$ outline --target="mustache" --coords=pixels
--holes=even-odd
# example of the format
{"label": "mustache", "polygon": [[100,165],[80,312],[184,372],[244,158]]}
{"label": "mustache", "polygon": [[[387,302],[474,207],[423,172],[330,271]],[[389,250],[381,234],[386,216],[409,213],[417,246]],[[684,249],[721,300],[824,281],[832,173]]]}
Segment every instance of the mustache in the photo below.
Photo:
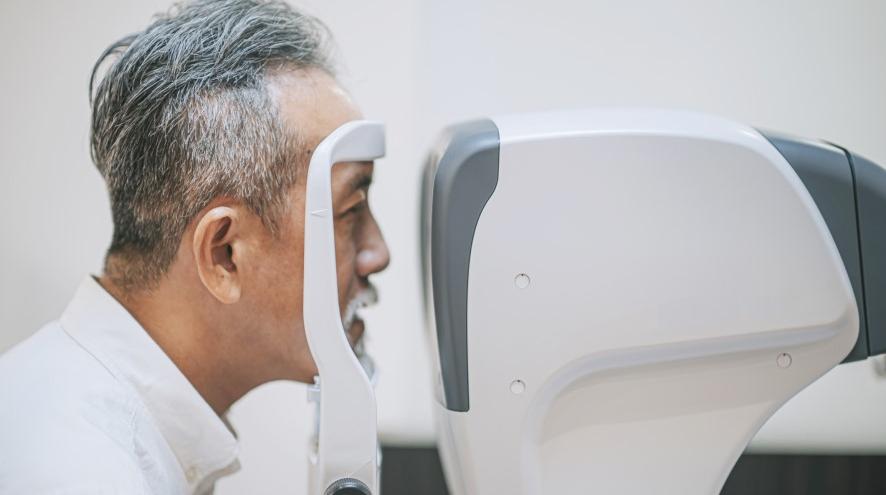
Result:
{"label": "mustache", "polygon": [[354,296],[348,303],[345,309],[342,320],[345,331],[349,329],[354,322],[358,311],[362,308],[368,307],[378,303],[378,291],[374,285],[370,284]]}

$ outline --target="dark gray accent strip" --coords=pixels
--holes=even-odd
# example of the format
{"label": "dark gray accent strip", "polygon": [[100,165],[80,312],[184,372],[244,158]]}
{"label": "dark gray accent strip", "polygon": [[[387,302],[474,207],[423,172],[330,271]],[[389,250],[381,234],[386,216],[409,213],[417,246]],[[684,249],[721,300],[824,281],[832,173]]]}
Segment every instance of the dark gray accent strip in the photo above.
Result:
{"label": "dark gray accent strip", "polygon": [[446,130],[441,141],[432,192],[430,240],[430,258],[438,347],[446,407],[450,410],[464,412],[469,410],[467,309],[468,305],[468,278],[472,244],[476,226],[482,211],[498,183],[500,137],[495,123],[487,119],[458,124]]}
{"label": "dark gray accent strip", "polygon": [[847,151],[855,175],[861,252],[864,271],[864,281],[868,330],[870,356],[886,353],[886,170],[868,159]]}
{"label": "dark gray accent strip", "polygon": [[865,290],[859,241],[854,180],[851,166],[843,150],[821,142],[798,139],[771,133],[762,133],[785,158],[795,171],[810,193],[819,209],[831,233],[843,261],[852,285],[859,311],[859,329],[858,340],[844,362],[862,360],[868,357],[868,329],[865,304]]}

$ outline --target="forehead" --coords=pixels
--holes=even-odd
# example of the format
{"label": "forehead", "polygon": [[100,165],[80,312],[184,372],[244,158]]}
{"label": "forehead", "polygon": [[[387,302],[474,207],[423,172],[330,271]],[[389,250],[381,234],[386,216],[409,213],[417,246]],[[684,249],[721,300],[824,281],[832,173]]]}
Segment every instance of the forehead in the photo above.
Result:
{"label": "forehead", "polygon": [[271,96],[277,104],[287,130],[298,137],[301,144],[311,151],[330,133],[345,123],[362,118],[362,114],[352,100],[331,75],[320,69],[298,69],[277,71],[269,78],[268,89]]}

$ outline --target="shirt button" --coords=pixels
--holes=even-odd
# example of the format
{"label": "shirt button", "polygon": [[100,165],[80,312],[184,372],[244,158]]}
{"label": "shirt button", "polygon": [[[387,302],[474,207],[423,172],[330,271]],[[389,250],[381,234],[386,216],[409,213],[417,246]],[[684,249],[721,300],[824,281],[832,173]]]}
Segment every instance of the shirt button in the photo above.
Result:
{"label": "shirt button", "polygon": [[195,467],[191,467],[189,468],[188,468],[185,474],[186,474],[187,482],[192,483],[196,480],[197,476],[197,471]]}

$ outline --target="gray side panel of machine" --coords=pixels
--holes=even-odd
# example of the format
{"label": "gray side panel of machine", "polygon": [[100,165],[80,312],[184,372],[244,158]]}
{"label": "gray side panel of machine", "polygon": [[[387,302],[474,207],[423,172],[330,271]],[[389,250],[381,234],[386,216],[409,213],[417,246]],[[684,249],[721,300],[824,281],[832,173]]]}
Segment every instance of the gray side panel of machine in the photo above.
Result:
{"label": "gray side panel of machine", "polygon": [[856,154],[847,151],[855,174],[858,211],[858,216],[866,302],[869,346],[870,356],[886,353],[886,169]]}
{"label": "gray side panel of machine", "polygon": [[439,160],[433,187],[431,218],[431,267],[438,347],[446,407],[450,410],[464,412],[469,410],[467,309],[468,311],[468,278],[472,244],[475,230],[482,211],[495,189],[498,181],[500,139],[497,127],[491,120],[478,120],[448,128],[449,143]]}
{"label": "gray side panel of machine", "polygon": [[810,193],[819,209],[831,233],[845,266],[853,288],[859,312],[859,333],[857,342],[843,362],[865,359],[869,356],[868,341],[868,323],[866,318],[865,289],[862,266],[854,180],[851,166],[843,150],[820,142],[801,140],[769,133],[763,134],[785,158],[795,171]]}

